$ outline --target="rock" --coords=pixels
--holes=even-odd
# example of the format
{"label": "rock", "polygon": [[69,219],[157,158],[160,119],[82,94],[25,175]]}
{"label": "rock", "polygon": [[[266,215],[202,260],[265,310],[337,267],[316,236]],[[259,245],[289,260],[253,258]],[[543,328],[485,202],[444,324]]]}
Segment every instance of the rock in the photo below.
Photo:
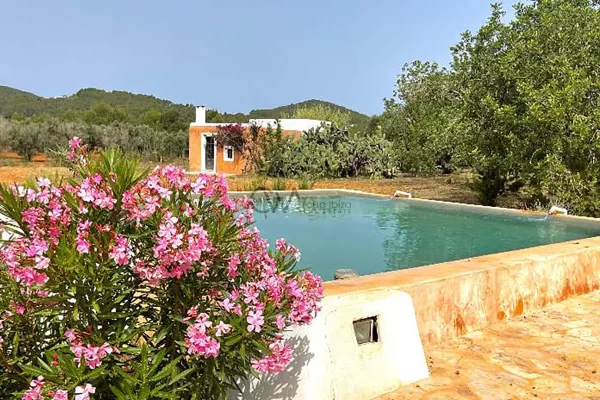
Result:
{"label": "rock", "polygon": [[352,269],[337,269],[334,274],[334,279],[337,280],[350,279],[355,278],[359,276],[358,272]]}

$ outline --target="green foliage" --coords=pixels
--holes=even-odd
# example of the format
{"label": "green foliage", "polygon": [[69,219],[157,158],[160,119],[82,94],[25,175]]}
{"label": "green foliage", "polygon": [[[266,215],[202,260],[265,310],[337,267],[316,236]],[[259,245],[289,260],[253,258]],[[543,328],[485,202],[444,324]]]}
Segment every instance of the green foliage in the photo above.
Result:
{"label": "green foliage", "polygon": [[88,124],[80,122],[66,122],[54,118],[41,122],[33,122],[29,120],[22,122],[16,122],[0,118],[0,146],[11,149],[21,155],[28,160],[35,154],[41,152],[51,152],[66,147],[69,138],[76,136],[85,140],[92,148],[99,149],[118,147],[126,151],[138,154],[145,160],[162,161],[186,158],[188,154],[188,131],[168,131],[150,128],[143,125],[134,125],[127,123],[112,123],[104,125]]}
{"label": "green foliage", "polygon": [[34,124],[17,123],[15,124],[8,124],[4,126],[0,125],[0,129],[7,129],[7,132],[0,133],[0,137],[7,137],[7,143],[13,151],[24,157],[25,160],[30,161],[33,155],[42,151],[46,148],[46,144],[48,139],[41,127],[43,124]]}
{"label": "green foliage", "polygon": [[[327,101],[317,100],[312,99],[298,103],[292,104],[271,109],[258,109],[250,111],[248,117],[251,119],[259,119],[263,118],[268,119],[297,118],[324,119],[319,117],[315,114],[311,113],[314,117],[305,116],[299,117],[294,115],[307,115],[304,110],[327,110],[327,114],[349,115],[350,123],[355,124],[363,123],[368,120],[367,116],[360,113]],[[295,114],[298,110],[299,114]]]}
{"label": "green foliage", "polygon": [[308,190],[313,188],[314,182],[307,177],[301,177],[298,183],[298,189],[303,190]]}
{"label": "green foliage", "polygon": [[265,177],[263,176],[256,176],[249,181],[245,182],[244,186],[244,190],[254,192],[254,191],[267,190],[267,181]]}
{"label": "green foliage", "polygon": [[388,141],[380,134],[366,136],[350,132],[331,126],[324,126],[306,131],[299,140],[293,141],[276,132],[266,136],[264,159],[261,172],[269,176],[282,177],[308,177],[312,179],[363,176],[378,177],[392,177],[397,171],[397,160],[392,148],[392,143]]}
{"label": "green foliage", "polygon": [[105,103],[100,103],[90,110],[84,112],[82,116],[82,120],[86,123],[93,125],[106,125],[110,124],[114,122],[125,122],[128,120],[128,116],[124,109],[110,106],[109,104]]}
{"label": "green foliage", "polygon": [[343,108],[325,103],[320,102],[313,104],[305,104],[296,106],[289,115],[284,116],[284,118],[299,119],[310,119],[330,122],[335,126],[341,128],[347,128],[351,125],[352,117],[351,111]]}
{"label": "green foliage", "polygon": [[394,143],[394,150],[400,161],[399,168],[405,172],[438,172],[449,173],[464,164],[461,154],[462,149],[459,122],[460,118],[458,93],[453,73],[433,63],[416,61],[403,67],[403,71],[398,77],[393,98],[385,100],[385,110],[378,122],[386,138]]}
{"label": "green foliage", "polygon": [[[41,114],[45,114],[51,117],[59,117],[65,121],[72,122],[86,120],[91,123],[108,124],[115,122],[125,122],[146,125],[158,130],[175,131],[186,129],[195,117],[195,111],[192,104],[177,104],[148,95],[136,94],[123,91],[107,91],[91,88],[83,89],[72,95],[53,98],[45,98],[26,92],[0,85],[0,116],[7,118],[14,115],[23,119]],[[270,109],[254,110],[247,114],[238,113],[234,114],[220,112],[216,110],[207,110],[206,116],[207,122],[220,123],[236,123],[247,122],[251,119],[268,118],[279,119],[291,113],[297,108],[316,106],[325,106],[330,109],[351,114],[352,124],[368,120],[365,115],[331,103],[317,100],[309,100],[299,103]]]}
{"label": "green foliage", "polygon": [[596,49],[600,48],[600,15],[597,1],[581,0],[551,0],[516,6],[514,21],[505,23],[501,20],[504,14],[498,3],[492,6],[492,14],[487,23],[475,34],[465,33],[461,42],[453,48],[454,59],[453,66],[461,93],[464,130],[469,143],[472,164],[485,184],[481,186],[483,196],[491,201],[504,192],[525,186],[531,199],[547,203],[559,202],[576,212],[599,216],[600,202],[597,196],[600,173],[600,142],[597,137],[600,125],[600,56]]}
{"label": "green foliage", "polygon": [[281,178],[275,178],[272,182],[272,190],[285,190],[286,188],[286,180]]}

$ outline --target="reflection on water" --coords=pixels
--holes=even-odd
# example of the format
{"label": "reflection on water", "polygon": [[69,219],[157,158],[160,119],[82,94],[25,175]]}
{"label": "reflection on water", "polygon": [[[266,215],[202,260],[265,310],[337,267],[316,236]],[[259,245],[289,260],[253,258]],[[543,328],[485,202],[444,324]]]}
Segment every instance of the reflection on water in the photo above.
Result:
{"label": "reflection on water", "polygon": [[300,266],[310,268],[327,280],[331,280],[336,268],[354,268],[362,275],[389,270],[401,269],[546,244],[600,235],[599,227],[580,226],[550,218],[489,213],[407,201],[387,201],[369,198],[332,196],[314,197],[300,197],[296,194],[290,197],[282,196],[255,200],[257,225],[265,237],[272,243],[279,237],[284,237],[300,248],[303,256]]}

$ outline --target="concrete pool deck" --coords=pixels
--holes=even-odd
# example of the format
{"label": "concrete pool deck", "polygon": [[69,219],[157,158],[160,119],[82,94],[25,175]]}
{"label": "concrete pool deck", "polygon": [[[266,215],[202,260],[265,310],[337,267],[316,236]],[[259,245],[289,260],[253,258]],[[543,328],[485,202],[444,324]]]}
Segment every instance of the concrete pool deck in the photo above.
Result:
{"label": "concrete pool deck", "polygon": [[600,399],[600,290],[588,294],[574,297],[536,312],[500,322],[480,331],[472,332],[455,340],[440,344],[426,346],[425,350],[431,377],[377,398],[377,400],[440,399],[559,399]]}

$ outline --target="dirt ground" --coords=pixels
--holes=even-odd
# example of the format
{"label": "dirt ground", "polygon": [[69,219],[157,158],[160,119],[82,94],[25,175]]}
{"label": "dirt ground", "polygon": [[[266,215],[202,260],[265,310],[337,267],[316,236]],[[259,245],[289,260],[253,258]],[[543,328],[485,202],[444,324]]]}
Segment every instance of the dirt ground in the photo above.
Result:
{"label": "dirt ground", "polygon": [[[418,177],[409,176],[393,179],[338,179],[318,180],[312,183],[312,189],[351,189],[380,194],[391,195],[398,189],[412,193],[414,197],[437,200],[475,204],[478,200],[469,186],[470,175],[466,174],[453,174],[455,175]],[[230,190],[257,190],[263,187],[271,191],[277,184],[284,185],[287,190],[298,189],[301,182],[295,180],[273,179],[266,179],[255,177],[230,177]]]}
{"label": "dirt ground", "polygon": [[52,178],[56,176],[61,177],[68,176],[69,172],[67,168],[61,167],[55,167],[36,163],[32,163],[27,165],[0,166],[0,183],[8,184],[17,183],[22,183],[28,180],[34,179],[41,176]]}
{"label": "dirt ground", "polygon": [[466,203],[478,203],[475,195],[468,185],[469,179],[468,175],[457,175],[447,176],[411,177],[404,177],[395,179],[381,180],[357,179],[345,179],[327,180],[317,181],[312,188],[339,188],[359,190],[368,192],[388,195],[392,195],[397,189],[412,193],[414,197],[437,200]]}
{"label": "dirt ground", "polygon": [[[391,195],[398,189],[412,193],[414,197],[465,203],[476,203],[476,197],[468,186],[469,176],[465,173],[446,176],[413,177],[409,176],[393,179],[382,179],[378,180],[364,179],[343,179],[321,180],[310,183],[314,189],[323,188],[339,188],[359,190],[369,192]],[[40,176],[53,177],[64,177],[69,175],[67,168],[52,166],[48,163],[38,162],[33,162],[26,164],[16,162],[11,165],[0,166],[0,183],[8,184],[17,182],[21,183]],[[269,179],[253,176],[235,176],[229,178],[231,190],[282,189],[295,189],[302,188],[300,181],[285,179]]]}

